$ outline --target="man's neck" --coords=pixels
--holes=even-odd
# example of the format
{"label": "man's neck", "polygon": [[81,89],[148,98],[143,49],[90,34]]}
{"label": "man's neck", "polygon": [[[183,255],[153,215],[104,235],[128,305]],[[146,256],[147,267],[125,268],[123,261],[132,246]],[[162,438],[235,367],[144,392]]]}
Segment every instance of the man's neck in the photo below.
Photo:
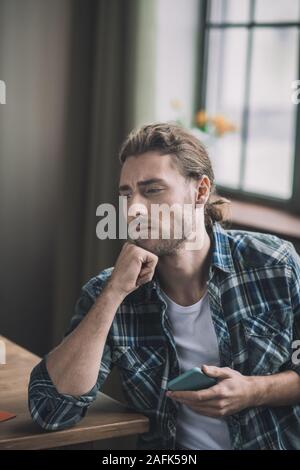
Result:
{"label": "man's neck", "polygon": [[190,305],[197,302],[204,294],[207,288],[207,283],[211,258],[211,247],[212,243],[207,232],[205,230],[204,243],[200,250],[187,250],[183,247],[174,254],[168,256],[164,256],[159,259],[157,267],[157,274],[160,285],[167,295],[180,305]]}

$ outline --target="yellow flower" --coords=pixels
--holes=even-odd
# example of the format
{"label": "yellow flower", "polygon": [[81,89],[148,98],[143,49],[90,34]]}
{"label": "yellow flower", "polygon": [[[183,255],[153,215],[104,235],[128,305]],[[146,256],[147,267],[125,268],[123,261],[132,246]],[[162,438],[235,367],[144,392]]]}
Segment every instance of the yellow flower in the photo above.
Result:
{"label": "yellow flower", "polygon": [[232,132],[237,130],[237,127],[233,123],[226,119],[223,115],[219,114],[212,116],[208,116],[205,110],[201,109],[196,113],[195,118],[195,122],[196,126],[208,132],[214,132],[217,136],[221,136],[228,132]]}
{"label": "yellow flower", "polygon": [[210,122],[214,125],[217,135],[221,136],[227,132],[231,132],[236,130],[236,126],[227,120],[224,116],[220,115],[216,115],[211,118],[210,117]]}
{"label": "yellow flower", "polygon": [[207,115],[205,111],[203,110],[199,110],[196,114],[195,119],[195,123],[200,127],[204,126],[207,122]]}

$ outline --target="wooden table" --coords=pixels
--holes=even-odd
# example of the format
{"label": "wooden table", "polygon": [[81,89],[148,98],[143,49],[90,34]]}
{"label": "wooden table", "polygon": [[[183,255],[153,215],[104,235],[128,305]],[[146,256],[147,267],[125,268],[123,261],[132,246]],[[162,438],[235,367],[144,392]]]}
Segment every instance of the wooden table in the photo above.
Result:
{"label": "wooden table", "polygon": [[0,423],[0,449],[40,449],[53,448],[91,442],[114,437],[126,436],[143,433],[149,431],[149,419],[145,416],[135,413],[124,405],[102,393],[98,393],[97,398],[82,421],[70,428],[61,431],[49,432],[43,430],[31,419],[27,404],[27,390],[30,372],[35,365],[39,362],[40,358],[8,340],[0,335],[0,340],[4,341],[6,348],[6,364],[0,366],[0,410],[17,414],[15,418]]}

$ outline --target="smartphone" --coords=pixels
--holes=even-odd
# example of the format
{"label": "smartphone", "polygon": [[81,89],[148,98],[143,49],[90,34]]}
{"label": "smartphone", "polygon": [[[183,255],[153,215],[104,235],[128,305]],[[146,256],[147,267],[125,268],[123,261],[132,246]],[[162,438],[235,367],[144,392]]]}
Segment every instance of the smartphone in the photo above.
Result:
{"label": "smartphone", "polygon": [[193,367],[193,368],[181,374],[177,377],[168,382],[167,386],[168,390],[173,391],[194,391],[208,388],[212,386],[217,384],[217,379],[210,377],[203,373],[199,367]]}

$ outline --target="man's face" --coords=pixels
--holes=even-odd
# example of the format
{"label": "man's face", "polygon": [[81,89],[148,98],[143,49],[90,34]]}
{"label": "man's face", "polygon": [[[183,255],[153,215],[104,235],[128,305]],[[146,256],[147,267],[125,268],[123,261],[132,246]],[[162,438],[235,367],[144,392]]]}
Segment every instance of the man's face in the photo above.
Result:
{"label": "man's face", "polygon": [[[129,225],[139,216],[145,216],[148,227],[143,233],[147,238],[140,238],[133,240],[135,244],[159,256],[168,255],[174,253],[183,246],[188,236],[194,229],[195,205],[197,197],[199,181],[187,179],[180,173],[174,157],[170,155],[162,155],[152,151],[141,155],[128,157],[122,166],[119,185],[119,194],[127,198],[127,221]],[[156,217],[151,217],[153,205],[166,205],[171,208],[174,204],[183,211],[170,212],[170,236],[166,240],[162,235],[163,231],[167,229],[165,220],[162,216]],[[184,226],[182,221],[184,204],[188,204],[192,213],[191,217],[185,217]],[[154,226],[159,232],[159,237],[151,238],[151,230]],[[174,230],[175,225],[182,227],[182,234],[180,239]]]}

